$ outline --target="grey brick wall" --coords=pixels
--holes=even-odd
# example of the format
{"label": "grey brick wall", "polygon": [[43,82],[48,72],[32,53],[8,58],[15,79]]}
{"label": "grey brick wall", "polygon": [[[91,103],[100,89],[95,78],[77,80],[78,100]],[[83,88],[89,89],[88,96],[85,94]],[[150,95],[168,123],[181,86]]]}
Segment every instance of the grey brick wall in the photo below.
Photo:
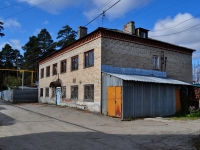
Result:
{"label": "grey brick wall", "polygon": [[[110,65],[114,66],[125,67],[136,68],[153,70],[153,56],[156,55],[160,57],[163,53],[165,58],[166,57],[167,57],[166,66],[166,72],[168,77],[190,83],[192,83],[192,56],[190,55],[177,52],[151,47],[137,44],[127,42],[111,39],[106,38],[102,38],[102,65]],[[161,60],[160,62],[160,67],[161,65]]]}

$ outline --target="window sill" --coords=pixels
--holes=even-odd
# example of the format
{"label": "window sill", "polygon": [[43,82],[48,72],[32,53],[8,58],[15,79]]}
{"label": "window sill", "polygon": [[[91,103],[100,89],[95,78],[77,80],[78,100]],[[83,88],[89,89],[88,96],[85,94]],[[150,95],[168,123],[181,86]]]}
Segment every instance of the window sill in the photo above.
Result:
{"label": "window sill", "polygon": [[71,72],[79,70],[77,69],[75,70],[71,70]]}
{"label": "window sill", "polygon": [[93,66],[84,67],[84,69],[94,67],[94,65],[91,65]]}
{"label": "window sill", "polygon": [[63,74],[67,72],[65,72],[60,72],[60,74]]}

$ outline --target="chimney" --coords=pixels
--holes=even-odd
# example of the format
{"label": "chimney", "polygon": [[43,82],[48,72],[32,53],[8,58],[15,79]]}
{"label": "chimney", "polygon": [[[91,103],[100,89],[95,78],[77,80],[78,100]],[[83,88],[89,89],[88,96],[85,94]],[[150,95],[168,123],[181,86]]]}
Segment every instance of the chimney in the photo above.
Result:
{"label": "chimney", "polygon": [[87,28],[85,27],[79,26],[78,29],[78,39],[79,39],[87,35]]}
{"label": "chimney", "polygon": [[123,32],[133,35],[135,34],[135,26],[133,21],[130,22],[128,22],[125,26],[124,24],[123,31]]}

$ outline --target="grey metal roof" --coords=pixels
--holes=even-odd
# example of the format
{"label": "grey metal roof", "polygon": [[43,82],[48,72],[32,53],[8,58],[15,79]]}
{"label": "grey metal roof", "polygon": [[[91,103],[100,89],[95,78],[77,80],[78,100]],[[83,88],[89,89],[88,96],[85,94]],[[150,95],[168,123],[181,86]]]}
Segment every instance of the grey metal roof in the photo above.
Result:
{"label": "grey metal roof", "polygon": [[105,72],[107,74],[114,76],[123,80],[133,81],[146,82],[158,83],[169,84],[185,85],[191,85],[191,84],[177,80],[167,78],[163,78],[153,77],[147,76],[133,75],[117,74],[113,73],[109,73]]}

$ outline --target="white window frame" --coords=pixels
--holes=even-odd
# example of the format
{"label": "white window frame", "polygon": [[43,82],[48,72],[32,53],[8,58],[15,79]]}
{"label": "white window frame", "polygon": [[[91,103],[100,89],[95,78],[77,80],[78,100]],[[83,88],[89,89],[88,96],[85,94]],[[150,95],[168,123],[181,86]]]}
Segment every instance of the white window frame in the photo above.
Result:
{"label": "white window frame", "polygon": [[154,55],[153,58],[153,69],[159,69],[160,65],[160,63],[159,56]]}

